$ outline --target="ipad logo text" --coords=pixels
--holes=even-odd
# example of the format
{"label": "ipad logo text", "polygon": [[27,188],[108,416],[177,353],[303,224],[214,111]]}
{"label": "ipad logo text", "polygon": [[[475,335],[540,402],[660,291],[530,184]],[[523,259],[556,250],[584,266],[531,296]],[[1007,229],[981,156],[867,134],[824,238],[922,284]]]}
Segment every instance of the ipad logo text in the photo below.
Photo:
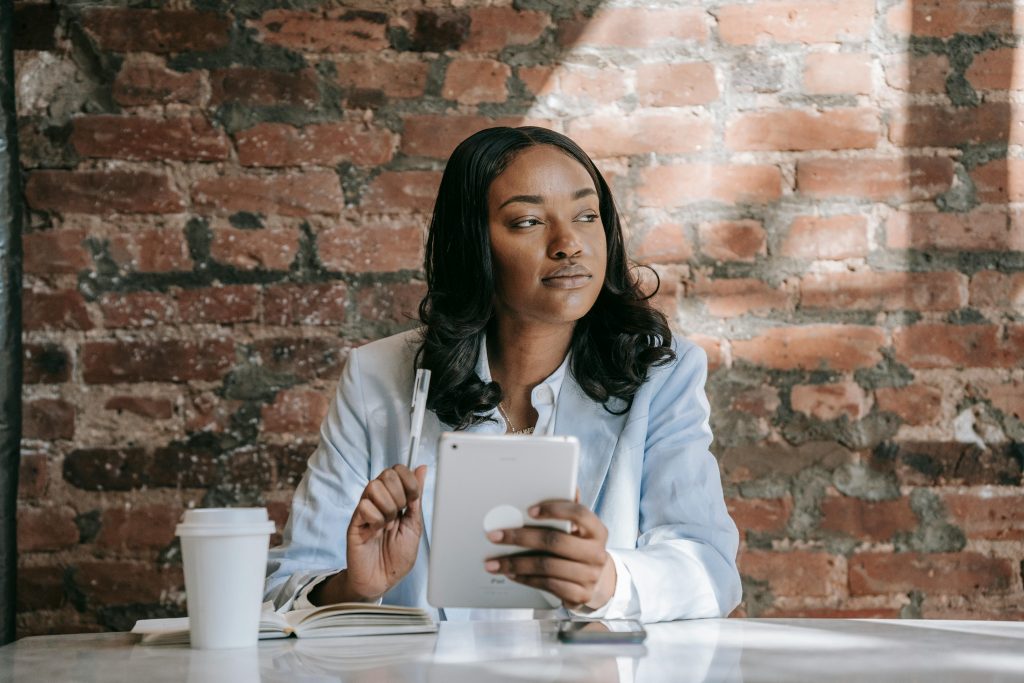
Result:
{"label": "ipad logo text", "polygon": [[490,579],[490,583],[493,584],[504,584],[505,582],[505,578],[503,577],[491,577]]}

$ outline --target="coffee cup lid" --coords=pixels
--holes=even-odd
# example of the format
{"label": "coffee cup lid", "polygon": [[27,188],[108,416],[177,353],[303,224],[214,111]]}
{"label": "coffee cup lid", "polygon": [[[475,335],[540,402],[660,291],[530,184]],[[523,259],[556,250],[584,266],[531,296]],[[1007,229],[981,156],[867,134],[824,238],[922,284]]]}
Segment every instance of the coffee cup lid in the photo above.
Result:
{"label": "coffee cup lid", "polygon": [[262,508],[201,508],[186,510],[183,515],[182,522],[176,526],[176,535],[241,535],[273,533],[275,526],[268,518],[267,509]]}

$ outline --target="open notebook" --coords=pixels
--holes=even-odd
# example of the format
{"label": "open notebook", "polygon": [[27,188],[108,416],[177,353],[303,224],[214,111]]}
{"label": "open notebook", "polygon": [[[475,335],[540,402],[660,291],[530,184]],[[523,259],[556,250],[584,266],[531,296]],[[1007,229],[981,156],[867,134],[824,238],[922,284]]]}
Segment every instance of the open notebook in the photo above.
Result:
{"label": "open notebook", "polygon": [[[259,639],[285,638],[293,635],[301,638],[422,633],[436,632],[437,626],[424,610],[418,608],[358,603],[341,603],[282,613],[275,612],[270,602],[264,603],[259,626]],[[189,625],[187,617],[177,618],[141,620],[137,621],[131,632],[142,636],[140,643],[158,645],[189,644]]]}

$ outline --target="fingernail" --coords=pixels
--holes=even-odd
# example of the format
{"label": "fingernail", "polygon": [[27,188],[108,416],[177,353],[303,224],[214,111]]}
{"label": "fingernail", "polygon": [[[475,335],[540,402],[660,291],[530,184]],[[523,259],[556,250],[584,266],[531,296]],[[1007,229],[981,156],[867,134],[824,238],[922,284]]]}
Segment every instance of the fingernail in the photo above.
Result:
{"label": "fingernail", "polygon": [[532,517],[537,517],[539,513],[539,506],[534,506],[530,508],[529,507],[528,514]]}
{"label": "fingernail", "polygon": [[502,541],[503,536],[503,532],[499,531],[492,531],[487,533],[488,539],[494,542]]}
{"label": "fingernail", "polygon": [[490,560],[485,563],[485,570],[489,572],[494,572],[498,570],[500,566],[499,562],[494,560]]}

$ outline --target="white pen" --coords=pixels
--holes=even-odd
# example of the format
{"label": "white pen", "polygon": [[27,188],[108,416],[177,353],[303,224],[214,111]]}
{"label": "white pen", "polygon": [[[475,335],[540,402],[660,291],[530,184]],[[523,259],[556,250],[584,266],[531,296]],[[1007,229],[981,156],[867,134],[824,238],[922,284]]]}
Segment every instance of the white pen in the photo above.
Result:
{"label": "white pen", "polygon": [[429,388],[431,373],[427,368],[417,370],[411,405],[411,430],[407,466],[412,469],[418,448],[421,435]]}

